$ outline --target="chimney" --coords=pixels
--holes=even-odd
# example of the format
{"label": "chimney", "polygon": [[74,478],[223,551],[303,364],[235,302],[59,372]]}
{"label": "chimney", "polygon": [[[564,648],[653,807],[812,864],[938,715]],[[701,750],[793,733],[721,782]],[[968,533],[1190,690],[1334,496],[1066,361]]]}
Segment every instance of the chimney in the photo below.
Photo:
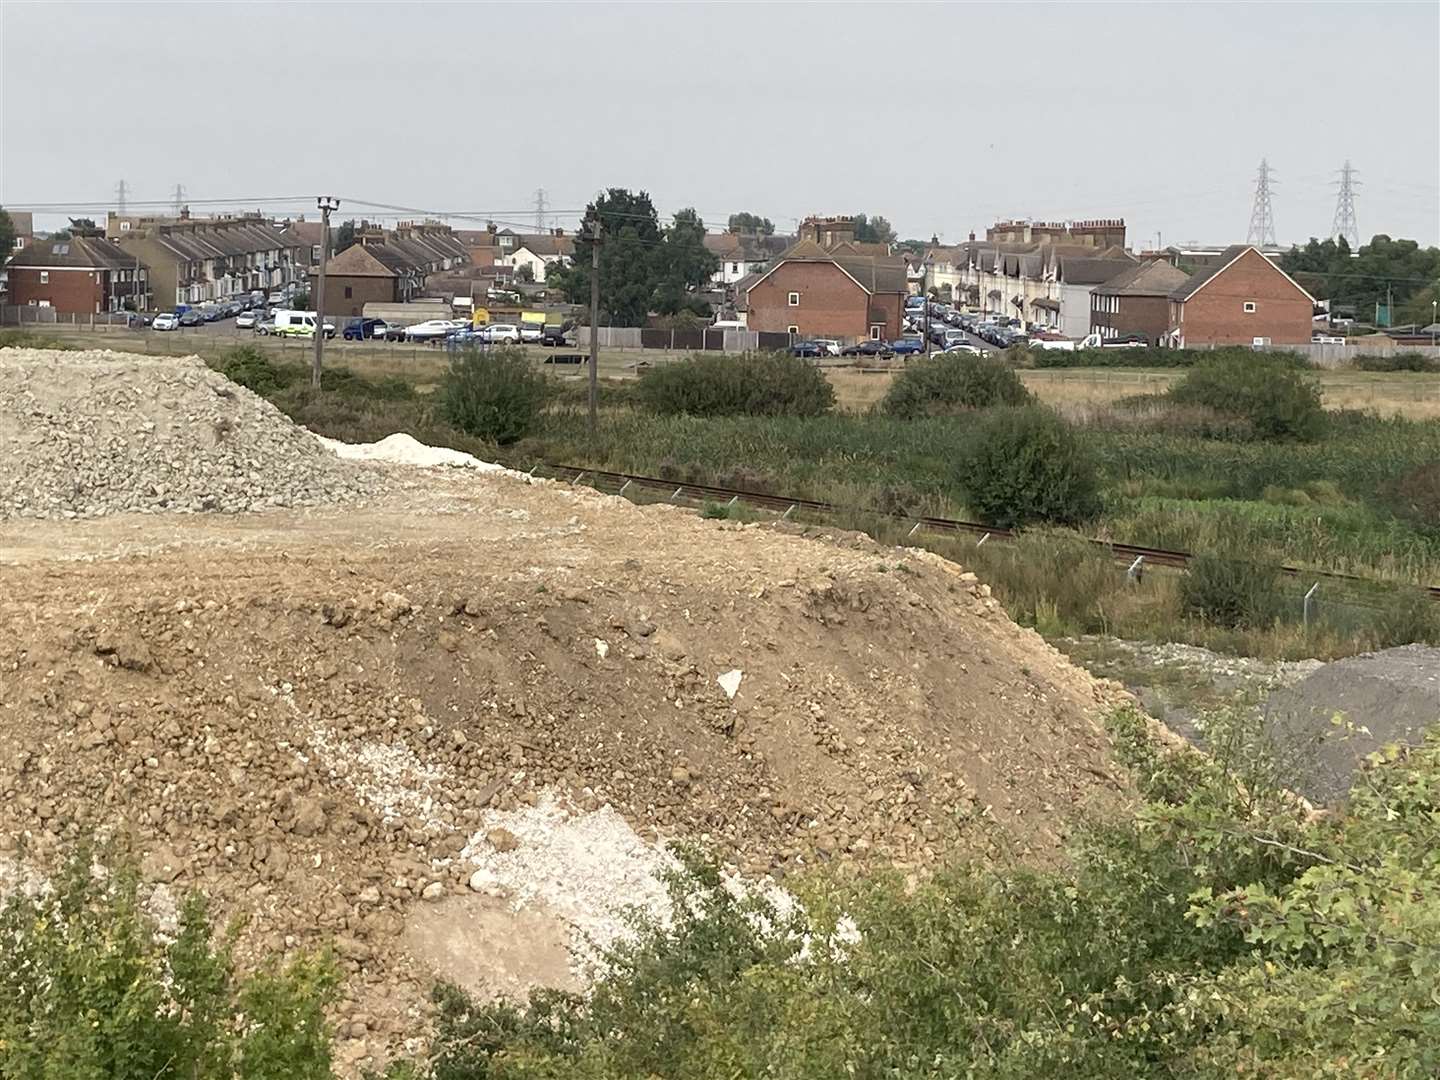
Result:
{"label": "chimney", "polygon": [[186,206],[182,206],[179,213],[179,220],[184,221],[188,221],[190,218],[190,211],[188,205]]}
{"label": "chimney", "polygon": [[488,232],[493,235],[497,232],[497,225],[493,222],[488,222],[486,227]]}
{"label": "chimney", "polygon": [[553,229],[553,235],[556,237],[563,237],[565,234],[563,228],[557,227]]}

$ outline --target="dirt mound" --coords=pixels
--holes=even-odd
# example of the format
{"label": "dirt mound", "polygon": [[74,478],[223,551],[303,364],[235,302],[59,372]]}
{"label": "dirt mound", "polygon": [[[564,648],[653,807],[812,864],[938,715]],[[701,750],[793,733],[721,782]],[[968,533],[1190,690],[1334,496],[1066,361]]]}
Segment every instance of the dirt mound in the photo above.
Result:
{"label": "dirt mound", "polygon": [[1272,693],[1265,706],[1264,717],[1291,787],[1317,804],[1331,804],[1347,797],[1355,772],[1366,755],[1390,743],[1419,744],[1428,729],[1440,723],[1440,648],[1409,645],[1327,663],[1295,685]]}
{"label": "dirt mound", "polygon": [[[429,976],[410,957],[418,941],[469,941],[517,924],[494,918],[508,897],[497,861],[526,843],[526,809],[613,807],[641,838],[694,838],[747,874],[785,874],[820,860],[879,860],[916,868],[959,850],[1050,860],[1086,801],[1118,798],[1095,713],[1102,688],[1030,632],[1014,626],[973,576],[929,554],[881,548],[862,538],[708,521],[671,506],[640,507],[580,489],[458,470],[424,470],[428,485],[351,510],[0,524],[0,852],[45,867],[83,830],[106,826],[127,834],[151,878],[177,892],[197,886],[251,916],[246,943],[278,951],[334,940],[350,974],[342,1051],[354,1063],[410,1031]],[[493,986],[524,983],[524,953],[497,955]],[[541,978],[556,965],[554,933],[532,957]],[[585,873],[581,862],[546,872]]]}
{"label": "dirt mound", "polygon": [[371,467],[339,460],[265,400],[208,369],[198,357],[155,358],[105,351],[65,351],[9,348],[0,350],[0,517],[73,518],[128,512],[243,511],[350,501],[375,491],[380,475]]}

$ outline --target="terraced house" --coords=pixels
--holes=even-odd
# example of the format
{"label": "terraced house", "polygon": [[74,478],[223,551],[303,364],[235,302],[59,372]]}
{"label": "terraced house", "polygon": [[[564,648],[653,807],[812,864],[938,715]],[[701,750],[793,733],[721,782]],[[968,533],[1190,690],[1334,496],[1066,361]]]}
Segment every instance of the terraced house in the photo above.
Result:
{"label": "terraced house", "polygon": [[149,269],[151,292],[156,306],[165,310],[176,304],[195,304],[251,292],[275,290],[303,276],[298,256],[303,240],[257,215],[249,216],[196,219],[184,211],[176,218],[124,216],[112,213],[107,218],[106,237],[132,258],[137,258]]}

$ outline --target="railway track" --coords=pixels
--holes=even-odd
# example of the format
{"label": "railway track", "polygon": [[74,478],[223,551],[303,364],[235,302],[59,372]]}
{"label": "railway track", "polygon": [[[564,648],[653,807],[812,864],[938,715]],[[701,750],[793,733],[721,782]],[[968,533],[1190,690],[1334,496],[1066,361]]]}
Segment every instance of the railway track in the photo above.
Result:
{"label": "railway track", "polygon": [[[1011,540],[1015,534],[1012,529],[953,519],[858,510],[822,501],[763,493],[712,485],[678,482],[653,477],[543,462],[530,471],[574,483],[588,478],[596,487],[619,494],[632,487],[663,493],[671,500],[737,503],[789,515],[800,512],[829,517],[843,513],[863,513],[911,525],[910,536],[922,531],[978,536],[992,540]],[[1117,560],[1131,565],[1138,558],[1148,565],[1184,569],[1192,558],[1191,553],[1090,538],[1088,542],[1109,552]],[[1395,584],[1351,574],[1282,565],[1280,571],[1290,576],[1363,585]],[[1440,602],[1440,586],[1420,586],[1433,601]]]}

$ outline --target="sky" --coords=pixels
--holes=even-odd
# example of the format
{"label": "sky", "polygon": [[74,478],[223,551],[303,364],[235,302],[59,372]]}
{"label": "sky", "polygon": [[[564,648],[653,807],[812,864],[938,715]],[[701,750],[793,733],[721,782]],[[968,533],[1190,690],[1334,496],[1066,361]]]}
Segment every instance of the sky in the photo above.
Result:
{"label": "sky", "polygon": [[[1357,218],[1362,239],[1379,232],[1440,244],[1440,3],[1035,4],[539,3],[37,3],[3,0],[0,16],[0,205],[60,204],[76,216],[103,217],[124,178],[132,202],[169,200],[180,183],[196,212],[232,205],[313,214],[316,194],[341,198],[339,219],[387,213],[365,203],[469,214],[530,227],[541,188],[553,223],[568,227],[601,188],[646,189],[663,214],[693,205],[713,229],[738,210],[767,215],[784,232],[809,213],[880,213],[904,236],[957,242],[998,219],[1125,218],[1131,244],[1244,241],[1261,157],[1274,169],[1273,211],[1280,243],[1331,233],[1337,172],[1348,158],[1358,171]],[[37,226],[65,224],[55,211],[36,213]]]}

